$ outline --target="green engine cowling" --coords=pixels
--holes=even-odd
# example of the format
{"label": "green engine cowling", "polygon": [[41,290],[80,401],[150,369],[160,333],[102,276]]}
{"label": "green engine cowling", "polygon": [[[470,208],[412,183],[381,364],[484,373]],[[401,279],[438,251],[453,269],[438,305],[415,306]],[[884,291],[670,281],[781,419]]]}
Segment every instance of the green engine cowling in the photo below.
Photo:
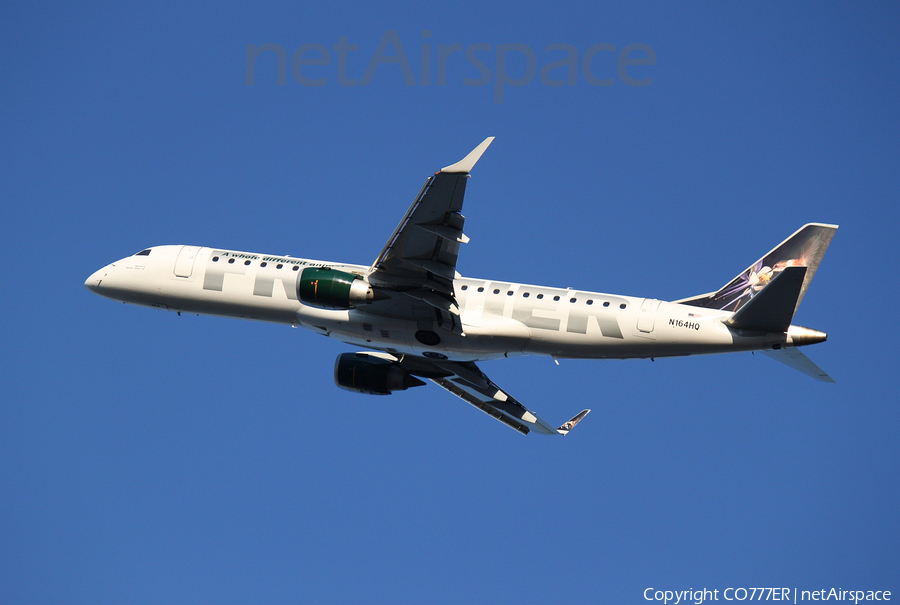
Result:
{"label": "green engine cowling", "polygon": [[369,284],[360,276],[326,267],[308,267],[302,271],[298,285],[298,296],[301,302],[310,306],[331,310],[346,310],[361,304],[371,303],[375,298],[373,290]]}

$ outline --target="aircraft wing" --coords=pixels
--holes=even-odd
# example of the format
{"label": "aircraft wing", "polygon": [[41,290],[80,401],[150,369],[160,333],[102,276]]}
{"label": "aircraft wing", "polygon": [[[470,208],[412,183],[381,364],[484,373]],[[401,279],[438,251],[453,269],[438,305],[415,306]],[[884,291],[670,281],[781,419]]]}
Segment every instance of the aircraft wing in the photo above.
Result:
{"label": "aircraft wing", "polygon": [[526,407],[490,380],[473,362],[429,361],[417,358],[405,357],[399,361],[401,365],[413,374],[427,378],[487,414],[523,434],[528,434],[531,430],[550,435],[565,435],[589,413],[590,409],[585,409],[564,424],[555,428]]}
{"label": "aircraft wing", "polygon": [[400,291],[439,309],[458,315],[459,311],[453,287],[460,244],[469,242],[463,231],[464,217],[461,212],[468,174],[494,138],[488,137],[461,161],[442,169],[433,176],[429,177],[370,269],[369,282],[377,288]]}

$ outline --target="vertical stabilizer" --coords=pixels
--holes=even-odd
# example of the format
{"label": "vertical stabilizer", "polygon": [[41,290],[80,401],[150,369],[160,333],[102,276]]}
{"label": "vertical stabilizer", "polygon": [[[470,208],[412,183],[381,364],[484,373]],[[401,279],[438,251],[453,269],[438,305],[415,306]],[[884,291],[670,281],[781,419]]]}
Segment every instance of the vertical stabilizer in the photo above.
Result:
{"label": "vertical stabilizer", "polygon": [[799,265],[786,268],[772,279],[764,289],[747,303],[742,306],[732,317],[725,322],[727,326],[739,329],[766,332],[787,332],[791,323],[801,289],[808,269]]}
{"label": "vertical stabilizer", "polygon": [[806,272],[793,311],[798,308],[838,226],[825,224],[811,223],[804,226],[715,293],[678,301],[682,304],[737,312],[787,267],[806,267]]}

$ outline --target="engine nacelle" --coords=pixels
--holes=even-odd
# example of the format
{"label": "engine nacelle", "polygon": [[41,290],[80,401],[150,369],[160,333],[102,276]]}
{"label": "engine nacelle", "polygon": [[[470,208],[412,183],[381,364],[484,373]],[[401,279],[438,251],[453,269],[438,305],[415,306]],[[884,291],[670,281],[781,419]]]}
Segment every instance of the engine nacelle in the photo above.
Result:
{"label": "engine nacelle", "polygon": [[310,306],[331,310],[344,310],[372,302],[375,298],[373,288],[361,277],[354,274],[336,270],[326,267],[308,267],[302,271],[298,284],[298,296],[301,302]]}
{"label": "engine nacelle", "polygon": [[388,395],[394,391],[405,390],[411,387],[421,386],[426,383],[411,375],[396,362],[363,353],[343,353],[337,359],[335,365],[335,382],[338,387],[353,391],[367,394]]}

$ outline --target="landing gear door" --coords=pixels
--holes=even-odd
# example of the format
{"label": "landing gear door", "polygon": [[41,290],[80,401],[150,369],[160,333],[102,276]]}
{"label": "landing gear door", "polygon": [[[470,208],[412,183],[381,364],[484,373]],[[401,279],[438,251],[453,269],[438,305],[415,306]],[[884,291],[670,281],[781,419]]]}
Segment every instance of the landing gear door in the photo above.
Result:
{"label": "landing gear door", "polygon": [[655,338],[652,334],[655,326],[655,320],[660,301],[655,299],[644,299],[642,302],[637,322],[635,335],[651,338]]}
{"label": "landing gear door", "polygon": [[195,258],[201,247],[193,246],[182,246],[175,263],[174,271],[175,277],[190,277],[192,273]]}

